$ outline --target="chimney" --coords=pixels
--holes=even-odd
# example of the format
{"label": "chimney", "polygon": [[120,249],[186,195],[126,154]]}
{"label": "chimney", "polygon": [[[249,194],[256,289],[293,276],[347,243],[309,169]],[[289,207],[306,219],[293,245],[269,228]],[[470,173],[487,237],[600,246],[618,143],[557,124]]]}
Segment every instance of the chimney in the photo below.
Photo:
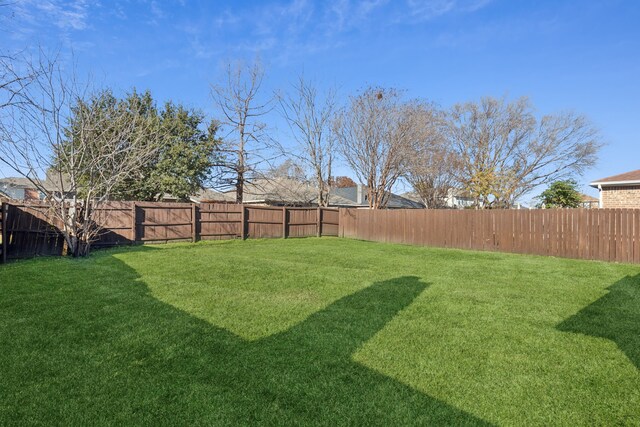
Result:
{"label": "chimney", "polygon": [[357,193],[356,202],[358,205],[362,205],[364,197],[363,196],[363,185],[361,184],[357,184],[356,189],[357,189]]}

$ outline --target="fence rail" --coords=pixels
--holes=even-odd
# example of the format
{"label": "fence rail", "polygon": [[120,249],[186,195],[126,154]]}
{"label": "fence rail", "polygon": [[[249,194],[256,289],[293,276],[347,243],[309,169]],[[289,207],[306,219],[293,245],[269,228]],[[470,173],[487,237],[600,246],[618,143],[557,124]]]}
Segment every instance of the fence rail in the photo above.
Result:
{"label": "fence rail", "polygon": [[[247,238],[271,238],[321,236],[338,236],[338,209],[326,208],[301,208],[275,207],[212,203],[195,204],[189,203],[112,202],[102,205],[96,210],[94,218],[101,230],[97,241],[93,243],[94,248],[141,243],[162,243],[174,241],[190,241]],[[0,260],[24,258],[40,255],[59,255],[65,252],[65,242],[49,211],[51,207],[45,204],[5,204],[2,208],[2,242],[0,246]]]}
{"label": "fence rail", "polygon": [[640,209],[580,209],[512,210],[367,210],[341,209],[340,214],[340,227],[339,236],[366,240],[452,248],[495,251],[608,261],[640,263]]}

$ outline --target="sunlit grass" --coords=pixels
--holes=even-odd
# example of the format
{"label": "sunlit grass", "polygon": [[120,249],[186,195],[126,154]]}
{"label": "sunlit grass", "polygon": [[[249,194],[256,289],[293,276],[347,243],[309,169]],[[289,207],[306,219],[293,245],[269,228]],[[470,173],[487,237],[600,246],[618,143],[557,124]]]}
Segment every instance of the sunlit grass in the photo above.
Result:
{"label": "sunlit grass", "polygon": [[412,424],[640,424],[640,267],[634,266],[517,255],[433,249],[325,238],[319,239],[240,241],[139,247],[99,252],[84,260],[54,258],[15,262],[0,269],[0,423],[107,424],[376,424],[387,425]]}

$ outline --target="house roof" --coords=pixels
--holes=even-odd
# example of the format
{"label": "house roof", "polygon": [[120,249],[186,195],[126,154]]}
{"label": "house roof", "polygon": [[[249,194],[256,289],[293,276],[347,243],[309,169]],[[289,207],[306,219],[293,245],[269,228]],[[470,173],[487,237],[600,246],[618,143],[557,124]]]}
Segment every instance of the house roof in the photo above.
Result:
{"label": "house roof", "polygon": [[[257,179],[245,184],[243,199],[245,203],[258,203],[292,205],[315,205],[317,201],[317,189],[312,183],[289,178],[273,178],[269,179]],[[368,202],[363,199],[361,203],[358,203],[358,187],[349,187],[345,188],[334,188],[330,191],[329,200],[329,206],[340,207],[368,207]],[[393,208],[423,208],[422,203],[390,193],[390,198],[386,207]],[[231,201],[235,200],[235,190],[231,190],[221,194],[227,196]]]}
{"label": "house roof", "polygon": [[8,187],[31,188],[35,187],[27,178],[19,177],[8,177],[6,178],[0,178],[0,185]]}
{"label": "house roof", "polygon": [[618,186],[623,185],[635,185],[640,184],[640,169],[628,172],[603,178],[595,181],[589,185],[593,187],[604,186],[610,186],[614,185]]}
{"label": "house roof", "polygon": [[399,195],[399,196],[411,201],[418,203],[422,203],[420,197],[418,193],[414,191],[409,191],[411,192],[406,192]]}
{"label": "house roof", "polygon": [[[316,187],[307,182],[289,178],[273,178],[271,179],[257,179],[245,184],[243,198],[245,203],[274,203],[288,205],[314,205],[317,201],[317,191]],[[332,206],[355,206],[355,204],[349,200],[336,194],[330,194],[329,201]],[[231,201],[235,201],[235,190],[230,190],[222,194]]]}
{"label": "house roof", "polygon": [[[331,190],[341,197],[349,201],[349,205],[333,204],[337,206],[343,206],[368,207],[369,205],[365,197],[362,197],[358,203],[358,191],[361,190],[363,196],[367,193],[366,186],[360,185],[361,186],[338,188]],[[389,198],[385,207],[392,209],[405,208],[424,208],[422,202],[410,199],[404,195],[399,195],[392,193],[387,193],[385,197]]]}
{"label": "house roof", "polygon": [[581,196],[581,200],[583,203],[588,202],[599,202],[599,199],[595,197],[581,193],[580,196]]}
{"label": "house roof", "polygon": [[[39,178],[34,179],[41,187],[43,189],[47,191],[59,191],[63,184],[66,190],[72,185],[66,180],[62,181],[54,175],[48,175],[44,180]],[[36,187],[29,179],[22,177],[8,177],[4,178],[0,178],[0,187],[9,188],[9,187],[25,189],[36,189]]]}
{"label": "house roof", "polygon": [[207,202],[235,202],[235,198],[233,195],[206,188],[207,189],[203,189],[196,194],[190,197],[190,200],[196,203]]}

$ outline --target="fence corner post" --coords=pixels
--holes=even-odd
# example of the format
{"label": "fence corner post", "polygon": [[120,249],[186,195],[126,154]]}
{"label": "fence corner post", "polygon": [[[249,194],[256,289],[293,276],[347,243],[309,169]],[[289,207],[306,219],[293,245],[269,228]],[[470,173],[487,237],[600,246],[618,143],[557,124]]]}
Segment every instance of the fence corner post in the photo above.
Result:
{"label": "fence corner post", "polygon": [[317,216],[316,221],[317,219],[316,229],[317,233],[317,237],[321,237],[322,233],[322,207],[318,206],[317,211]]}
{"label": "fence corner post", "polygon": [[194,244],[197,240],[197,205],[196,203],[192,203],[191,210],[191,219],[192,237],[192,241]]}
{"label": "fence corner post", "polygon": [[1,205],[2,222],[1,225],[1,244],[0,248],[1,250],[1,254],[0,263],[6,263],[8,246],[7,235],[8,235],[7,230],[8,222],[7,218],[8,214],[8,204],[3,202]]}

